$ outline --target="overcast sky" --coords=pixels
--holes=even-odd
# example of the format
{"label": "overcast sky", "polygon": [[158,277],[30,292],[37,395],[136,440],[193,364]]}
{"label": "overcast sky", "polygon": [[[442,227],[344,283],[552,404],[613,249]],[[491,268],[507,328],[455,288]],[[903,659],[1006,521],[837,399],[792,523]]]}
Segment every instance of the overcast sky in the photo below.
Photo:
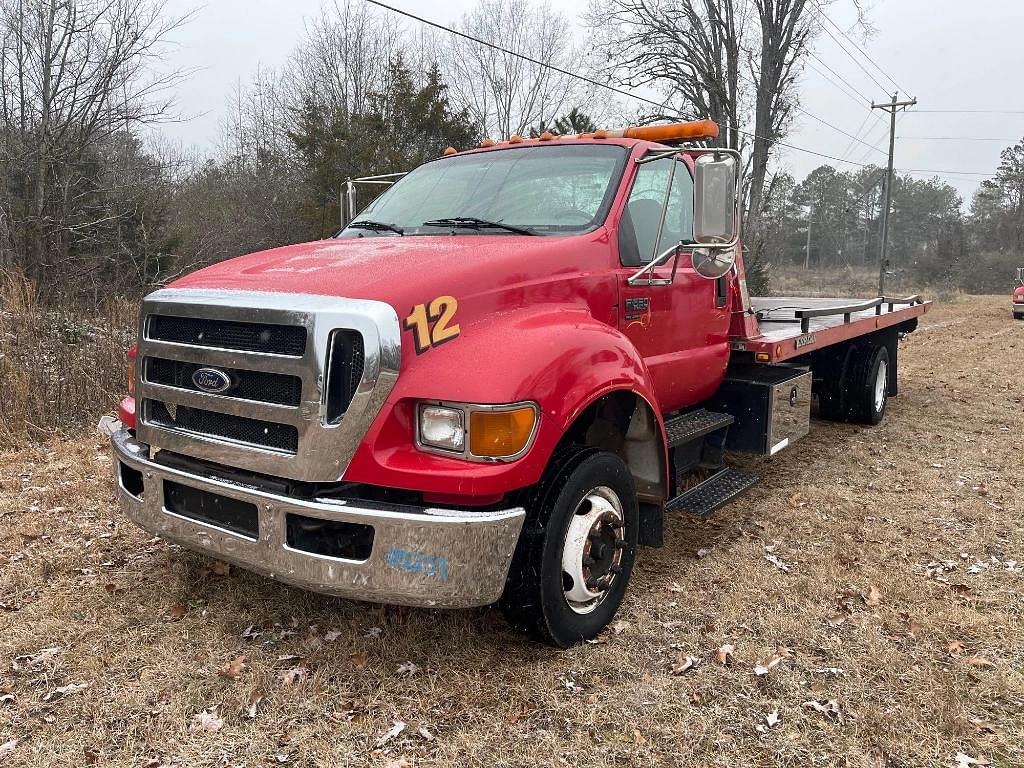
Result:
{"label": "overcast sky", "polygon": [[[978,182],[996,169],[1000,150],[1024,136],[1024,88],[1019,84],[1024,68],[1024,10],[1019,0],[868,0],[868,19],[878,32],[866,41],[851,34],[861,48],[920,103],[897,126],[896,168],[934,171],[959,190],[967,204]],[[240,83],[246,83],[260,65],[278,68],[301,39],[307,19],[319,13],[322,0],[213,0],[201,7],[193,0],[168,0],[168,12],[178,15],[194,9],[194,18],[176,33],[171,65],[200,70],[177,93],[178,109],[193,119],[166,126],[166,132],[183,143],[210,151],[219,141],[226,96]],[[860,136],[887,152],[887,128],[869,115],[868,104],[854,100],[809,67],[801,85],[801,105],[805,110],[853,135],[869,120]],[[835,81],[838,75],[869,99],[886,100],[893,85],[865,61],[864,66],[879,82],[875,83],[827,33],[819,32],[811,65]],[[864,146],[802,114],[786,142],[851,161],[885,163],[886,155]],[[391,0],[395,6],[444,23],[455,22],[474,0],[449,0],[443,4],[426,0]],[[827,159],[787,149],[779,161],[799,178]],[[848,32],[854,19],[853,0],[834,0],[827,15]],[[574,21],[584,4],[577,0],[551,0],[551,5]],[[945,114],[923,110],[1018,110],[1021,114]],[[833,28],[823,25],[857,57],[862,58]],[[954,138],[963,140],[932,140],[928,137]]]}

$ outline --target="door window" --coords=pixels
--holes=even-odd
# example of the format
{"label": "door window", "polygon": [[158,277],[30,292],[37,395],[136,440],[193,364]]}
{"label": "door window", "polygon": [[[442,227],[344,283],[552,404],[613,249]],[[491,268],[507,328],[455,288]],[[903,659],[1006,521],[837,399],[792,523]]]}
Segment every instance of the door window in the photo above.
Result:
{"label": "door window", "polygon": [[[668,157],[640,165],[619,226],[619,246],[621,263],[626,266],[640,266],[649,262],[656,256],[678,242],[692,240],[693,194],[693,181],[688,169],[682,161]],[[663,211],[667,212],[660,240],[658,234]],[[666,211],[666,192],[671,177],[672,188],[667,197]]]}

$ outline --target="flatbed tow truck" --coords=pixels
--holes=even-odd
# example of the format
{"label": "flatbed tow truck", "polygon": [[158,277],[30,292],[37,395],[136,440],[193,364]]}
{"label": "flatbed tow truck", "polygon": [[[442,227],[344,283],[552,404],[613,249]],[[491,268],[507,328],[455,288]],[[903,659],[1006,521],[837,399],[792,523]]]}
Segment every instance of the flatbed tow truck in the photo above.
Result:
{"label": "flatbed tow truck", "polygon": [[335,238],[243,256],[187,275],[144,299],[120,427],[112,435],[119,503],[126,515],[155,535],[290,584],[346,598],[453,609],[499,602],[513,627],[562,648],[597,635],[620,606],[640,546],[661,546],[666,514],[710,515],[758,479],[727,464],[729,452],[778,453],[808,432],[813,398],[823,419],[877,424],[897,391],[898,343],[930,305],[916,296],[864,299],[751,298],[747,291],[740,241],[740,157],[733,151],[705,145],[719,135],[715,123],[699,121],[531,140],[518,137],[437,158],[396,179]]}

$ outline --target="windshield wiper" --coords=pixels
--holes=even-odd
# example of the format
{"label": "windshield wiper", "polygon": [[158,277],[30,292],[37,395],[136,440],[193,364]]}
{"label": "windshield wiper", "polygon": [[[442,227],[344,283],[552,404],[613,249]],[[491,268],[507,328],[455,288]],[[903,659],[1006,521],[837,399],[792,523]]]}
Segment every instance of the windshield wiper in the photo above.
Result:
{"label": "windshield wiper", "polygon": [[475,229],[495,228],[518,234],[534,236],[539,234],[535,231],[522,227],[505,224],[499,221],[491,221],[474,217],[452,217],[448,218],[441,218],[424,222],[422,226],[462,228]]}
{"label": "windshield wiper", "polygon": [[404,236],[404,230],[396,225],[372,220],[357,220],[348,224],[348,228],[360,228],[375,231],[389,231]]}

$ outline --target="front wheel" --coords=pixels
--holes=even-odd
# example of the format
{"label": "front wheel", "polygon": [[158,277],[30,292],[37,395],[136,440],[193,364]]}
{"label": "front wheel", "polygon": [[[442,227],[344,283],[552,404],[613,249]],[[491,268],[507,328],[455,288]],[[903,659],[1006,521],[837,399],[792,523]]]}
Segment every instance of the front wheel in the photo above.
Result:
{"label": "front wheel", "polygon": [[596,449],[574,446],[557,452],[529,504],[526,521],[514,556],[501,606],[511,625],[543,642],[564,648],[595,636],[611,621],[621,604],[636,557],[639,514],[634,482],[628,467],[617,455]]}

